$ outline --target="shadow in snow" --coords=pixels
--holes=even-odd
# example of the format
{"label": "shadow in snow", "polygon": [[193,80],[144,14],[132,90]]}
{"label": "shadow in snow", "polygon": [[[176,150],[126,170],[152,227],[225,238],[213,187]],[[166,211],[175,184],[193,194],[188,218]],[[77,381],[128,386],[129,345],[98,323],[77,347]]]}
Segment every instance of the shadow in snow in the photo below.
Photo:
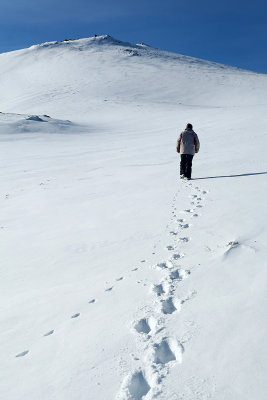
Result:
{"label": "shadow in snow", "polygon": [[208,179],[224,178],[241,177],[254,175],[258,175],[267,174],[267,172],[257,172],[255,173],[238,174],[230,175],[213,176],[206,177],[194,178],[193,179],[193,180]]}

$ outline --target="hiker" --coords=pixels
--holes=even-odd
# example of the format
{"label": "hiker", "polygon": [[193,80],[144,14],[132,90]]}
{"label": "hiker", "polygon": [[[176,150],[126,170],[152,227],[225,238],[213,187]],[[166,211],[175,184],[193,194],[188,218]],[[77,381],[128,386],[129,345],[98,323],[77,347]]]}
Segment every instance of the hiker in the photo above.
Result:
{"label": "hiker", "polygon": [[190,180],[191,178],[192,164],[192,160],[195,153],[198,153],[200,146],[199,140],[197,134],[193,130],[192,124],[188,123],[185,130],[181,133],[177,143],[177,152],[181,154],[180,171],[180,178]]}

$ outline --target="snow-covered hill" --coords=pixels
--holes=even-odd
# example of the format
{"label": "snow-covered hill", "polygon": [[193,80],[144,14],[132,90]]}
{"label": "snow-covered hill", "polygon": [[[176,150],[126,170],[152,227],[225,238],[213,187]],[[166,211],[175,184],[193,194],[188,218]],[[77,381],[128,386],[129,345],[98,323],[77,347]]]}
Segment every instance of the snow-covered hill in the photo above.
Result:
{"label": "snow-covered hill", "polygon": [[[85,39],[47,43],[0,55],[0,140],[1,184],[0,200],[1,346],[0,381],[1,396],[8,400],[99,400],[124,399],[201,400],[265,400],[267,389],[264,372],[267,364],[265,339],[266,329],[266,208],[265,203],[267,168],[266,110],[267,76],[152,48],[143,44],[133,45],[105,36]],[[192,122],[201,142],[201,148],[193,163],[193,181],[179,181],[179,158],[176,152],[176,139],[187,122]]]}

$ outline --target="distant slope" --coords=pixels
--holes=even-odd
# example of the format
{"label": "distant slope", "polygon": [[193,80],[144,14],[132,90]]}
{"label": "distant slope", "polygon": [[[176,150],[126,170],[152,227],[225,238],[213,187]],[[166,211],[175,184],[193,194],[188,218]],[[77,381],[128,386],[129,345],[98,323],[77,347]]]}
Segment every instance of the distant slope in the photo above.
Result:
{"label": "distant slope", "polygon": [[215,63],[181,55],[158,50],[142,44],[134,45],[116,40],[109,36],[100,36],[91,38],[59,42],[50,42],[32,46],[29,48],[0,55],[0,110],[7,112],[40,113],[52,113],[56,107],[61,115],[69,114],[82,115],[87,112],[92,111],[92,107],[113,104],[130,103],[137,104],[158,103],[167,103],[175,105],[212,106],[223,106],[259,104],[266,103],[267,76]]}

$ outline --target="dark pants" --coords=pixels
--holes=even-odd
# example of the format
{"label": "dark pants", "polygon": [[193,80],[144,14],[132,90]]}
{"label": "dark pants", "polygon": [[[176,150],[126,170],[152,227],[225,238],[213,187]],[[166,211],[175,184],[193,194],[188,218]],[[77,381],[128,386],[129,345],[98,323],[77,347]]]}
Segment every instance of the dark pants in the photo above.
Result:
{"label": "dark pants", "polygon": [[188,178],[191,178],[192,164],[193,155],[187,154],[181,154],[180,171],[180,175],[183,175]]}

